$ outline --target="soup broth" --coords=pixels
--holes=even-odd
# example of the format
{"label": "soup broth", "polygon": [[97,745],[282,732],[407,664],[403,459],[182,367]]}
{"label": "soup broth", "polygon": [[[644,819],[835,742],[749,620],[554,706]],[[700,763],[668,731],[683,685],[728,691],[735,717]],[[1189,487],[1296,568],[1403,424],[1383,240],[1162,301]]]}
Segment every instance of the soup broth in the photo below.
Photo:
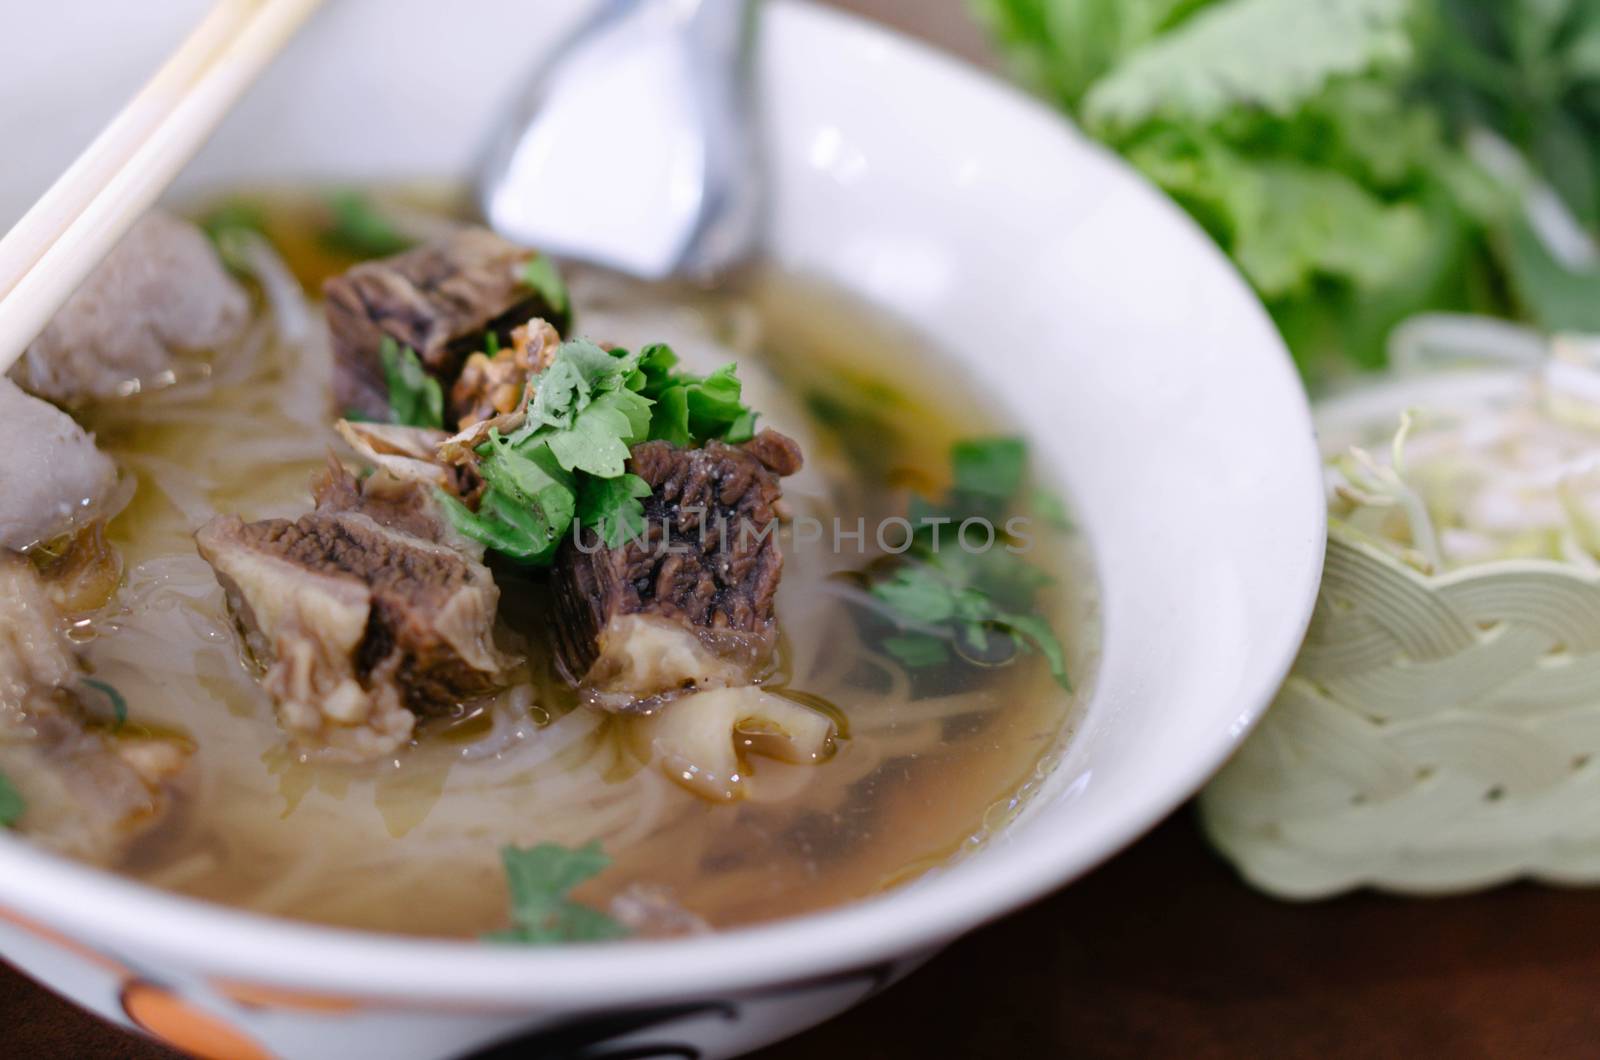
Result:
{"label": "soup broth", "polygon": [[[336,764],[296,754],[286,743],[210,567],[195,554],[194,529],[218,513],[294,518],[308,509],[307,483],[334,450],[356,465],[331,428],[330,359],[315,305],[298,321],[290,291],[269,289],[247,348],[166,389],[97,409],[84,420],[138,488],[109,530],[127,571],[113,604],[76,630],[91,672],[125,698],[130,729],[182,734],[196,749],[175,812],[129,850],[122,872],[175,892],[316,923],[434,936],[473,937],[505,926],[507,903],[500,848],[598,843],[611,864],[574,895],[591,905],[660,908],[685,929],[734,926],[825,908],[904,883],[971,848],[1007,819],[1054,760],[1092,678],[1097,616],[1085,549],[1048,495],[1030,491],[1028,562],[1052,576],[1038,610],[1060,635],[1073,690],[1062,688],[1040,656],[914,672],[869,637],[860,576],[894,555],[874,529],[951,486],[950,448],[965,438],[1016,433],[979,387],[921,335],[802,278],[757,269],[724,292],[648,288],[597,275],[570,276],[577,333],[628,347],[663,340],[699,371],[736,360],[752,408],[803,445],[807,467],[784,485],[793,522],[784,528],[778,662],[767,686],[824,712],[839,728],[832,757],[815,765],[742,757],[744,798],[710,801],[651,762],[635,718],[586,709],[560,679],[538,630],[549,613],[537,575],[495,563],[501,594],[500,640],[528,658],[514,687],[486,702],[420,724],[414,744],[371,764]],[[311,197],[266,196],[262,224],[306,292],[350,260],[314,237]],[[820,540],[800,540],[804,517],[821,526]]]}

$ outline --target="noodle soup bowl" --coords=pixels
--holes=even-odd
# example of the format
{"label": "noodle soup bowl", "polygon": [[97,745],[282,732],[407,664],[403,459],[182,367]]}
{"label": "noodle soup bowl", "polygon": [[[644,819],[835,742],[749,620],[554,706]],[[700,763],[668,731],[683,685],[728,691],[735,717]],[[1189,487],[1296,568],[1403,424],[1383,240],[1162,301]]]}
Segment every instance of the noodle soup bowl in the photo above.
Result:
{"label": "noodle soup bowl", "polygon": [[[965,365],[1030,440],[1038,473],[1073,499],[1099,578],[1104,633],[1091,695],[1070,739],[1021,811],[978,851],[895,890],[822,913],[703,937],[538,949],[410,939],[287,923],[156,891],[0,836],[0,946],[9,961],[86,1008],[198,1055],[222,1056],[733,1055],[803,1028],[871,995],[956,936],[1059,887],[1123,847],[1186,799],[1239,745],[1283,677],[1310,615],[1323,551],[1324,508],[1309,412],[1287,355],[1265,314],[1219,253],[1176,208],[1049,111],[999,83],[877,28],[813,6],[774,1],[762,18],[760,88],[771,189],[768,253],[781,268],[836,284],[919,330]],[[539,54],[582,14],[581,4],[490,1],[448,7],[419,0],[348,0],[327,7],[231,117],[184,178],[188,190],[284,180],[463,178],[492,116]],[[104,6],[90,25],[61,7],[17,5],[0,16],[1,137],[12,147],[0,183],[0,219],[17,217],[200,12],[203,0]]]}

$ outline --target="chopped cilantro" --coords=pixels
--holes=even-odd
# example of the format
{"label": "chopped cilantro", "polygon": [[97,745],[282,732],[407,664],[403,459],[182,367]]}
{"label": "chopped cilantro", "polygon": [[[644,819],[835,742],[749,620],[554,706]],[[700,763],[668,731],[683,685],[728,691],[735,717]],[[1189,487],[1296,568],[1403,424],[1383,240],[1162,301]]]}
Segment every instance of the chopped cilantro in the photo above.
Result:
{"label": "chopped cilantro", "polygon": [[1027,614],[1000,613],[995,617],[998,625],[1044,656],[1054,677],[1068,692],[1072,688],[1066,665],[1065,654],[1061,644],[1047,621],[1038,615]]}
{"label": "chopped cilantro", "polygon": [[1070,533],[1074,528],[1061,496],[1051,490],[1039,489],[1033,493],[1033,506],[1035,511],[1048,525],[1057,530]]}
{"label": "chopped cilantro", "polygon": [[904,620],[921,625],[934,625],[955,618],[957,594],[953,584],[930,567],[918,566],[907,566],[899,569],[889,578],[874,585],[872,592]]}
{"label": "chopped cilantro", "polygon": [[552,842],[530,848],[502,847],[501,854],[509,893],[512,928],[485,936],[489,941],[542,945],[615,939],[627,935],[627,928],[598,910],[570,899],[571,890],[605,870],[611,862],[596,842],[575,850]]}
{"label": "chopped cilantro", "polygon": [[125,699],[116,688],[108,683],[92,678],[81,678],[81,683],[102,693],[110,702],[112,707],[114,722],[113,732],[120,730],[126,723],[128,715],[128,707]]}
{"label": "chopped cilantro", "polygon": [[698,436],[711,437],[723,435],[748,412],[741,403],[741,385],[732,365],[726,365],[703,379],[684,384],[687,394],[687,405],[691,434]]}
{"label": "chopped cilantro", "polygon": [[487,488],[477,513],[456,502],[444,504],[454,526],[462,533],[507,556],[528,563],[547,564],[574,520],[597,533],[609,548],[638,537],[645,527],[642,500],[650,491],[645,481],[625,472],[632,446],[651,438],[689,447],[714,439],[747,440],[756,416],[740,402],[741,388],[732,364],[704,378],[676,370],[677,358],[667,346],[649,346],[637,352],[604,348],[581,338],[561,344],[552,363],[536,378],[535,394],[523,425],[508,437],[493,435],[478,451]]}
{"label": "chopped cilantro", "polygon": [[723,441],[729,444],[739,444],[754,438],[757,414],[752,411],[745,410],[730,423],[723,436]]}
{"label": "chopped cilantro", "polygon": [[603,480],[623,475],[632,444],[646,440],[650,418],[649,400],[631,391],[613,391],[596,396],[574,419],[570,427],[550,432],[547,444],[564,469],[586,472]]}
{"label": "chopped cilantro", "polygon": [[485,494],[478,511],[474,512],[453,496],[441,489],[437,494],[443,512],[457,531],[507,557],[524,563],[547,564],[553,557],[560,541],[546,541],[544,532],[525,510],[496,490],[490,489]]}
{"label": "chopped cilantro", "polygon": [[10,828],[20,819],[26,809],[25,800],[4,774],[0,772],[0,827]]}
{"label": "chopped cilantro", "polygon": [[380,356],[389,393],[389,401],[395,423],[407,426],[434,428],[443,428],[443,398],[441,384],[424,369],[416,352],[409,347],[401,347],[392,337],[384,336],[380,344]]}
{"label": "chopped cilantro", "polygon": [[624,350],[608,351],[584,338],[564,343],[558,350],[555,359],[537,378],[535,397],[528,410],[527,421],[515,440],[521,440],[542,427],[565,429],[573,427],[576,419],[599,394],[616,392],[627,384],[635,374],[638,358]]}
{"label": "chopped cilantro", "polygon": [[551,556],[575,514],[575,480],[569,470],[565,470],[547,445],[538,445],[519,450],[504,441],[497,433],[492,433],[480,463],[480,471],[489,487],[478,515],[494,518],[518,532],[510,539],[516,546],[492,545],[523,561]]}
{"label": "chopped cilantro", "polygon": [[363,194],[352,189],[343,189],[329,194],[325,200],[330,220],[321,233],[322,243],[331,248],[363,259],[389,256],[409,249],[415,242],[397,230],[391,221]]}
{"label": "chopped cilantro", "polygon": [[265,235],[267,224],[267,214],[261,204],[245,198],[231,198],[220,203],[204,214],[199,221],[202,228],[214,239],[228,231],[249,231]]}
{"label": "chopped cilantro", "polygon": [[249,274],[251,270],[245,254],[251,238],[265,237],[267,225],[266,211],[257,203],[245,198],[233,198],[220,203],[199,219],[200,225],[213,242],[224,265],[235,274]]}
{"label": "chopped cilantro", "polygon": [[891,656],[909,668],[918,669],[946,664],[950,661],[950,651],[946,641],[936,636],[919,633],[911,633],[884,638],[881,645]]}
{"label": "chopped cilantro", "polygon": [[631,473],[609,479],[591,478],[585,482],[577,510],[583,526],[596,530],[606,547],[615,549],[628,541],[640,538],[646,528],[640,499],[650,496],[651,488],[645,480]]}
{"label": "chopped cilantro", "polygon": [[971,581],[982,586],[985,592],[1002,610],[1029,610],[1039,591],[1053,583],[1053,577],[1018,554],[1006,551],[1005,547],[997,547],[983,552],[971,553],[957,550],[955,560],[966,568],[966,577]]}
{"label": "chopped cilantro", "polygon": [[687,387],[675,387],[663,392],[657,399],[652,411],[650,431],[651,436],[679,446],[689,446],[692,436],[688,427]]}
{"label": "chopped cilantro", "polygon": [[566,314],[570,305],[570,296],[561,274],[552,259],[545,255],[539,254],[529,259],[523,268],[522,277],[524,284],[539,294],[549,308],[559,315]]}
{"label": "chopped cilantro", "polygon": [[642,393],[656,402],[651,423],[651,436],[680,445],[694,444],[696,440],[716,438],[734,445],[753,437],[756,414],[742,404],[742,387],[733,364],[729,364],[704,377],[674,370],[677,358],[668,346],[651,346],[643,351],[640,368],[645,378]]}
{"label": "chopped cilantro", "polygon": [[1003,502],[1013,497],[1020,487],[1026,470],[1027,456],[1026,444],[1021,438],[994,438],[960,441],[952,447],[951,458],[954,486],[958,492],[992,498]]}
{"label": "chopped cilantro", "polygon": [[[996,518],[1014,504],[1025,479],[1027,453],[1024,444],[1016,438],[965,440],[951,450],[953,489],[942,505],[914,499],[911,514],[915,522],[932,515],[946,518],[942,533],[927,525],[917,530],[900,565],[870,584],[870,594],[893,621],[897,631],[880,642],[885,651],[912,670],[950,663],[952,650],[968,659],[991,664],[1031,650],[1043,656],[1057,682],[1070,690],[1064,652],[1049,623],[1034,611],[1037,592],[1051,581],[1049,575],[1009,550]],[[973,552],[960,546],[956,529],[967,518],[989,518],[996,534],[993,547]]]}

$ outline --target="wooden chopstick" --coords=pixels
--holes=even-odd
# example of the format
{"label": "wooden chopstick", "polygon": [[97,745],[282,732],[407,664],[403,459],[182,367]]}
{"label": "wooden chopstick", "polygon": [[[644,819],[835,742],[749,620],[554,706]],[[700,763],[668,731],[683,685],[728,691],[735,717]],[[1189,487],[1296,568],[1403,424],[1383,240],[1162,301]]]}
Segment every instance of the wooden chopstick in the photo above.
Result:
{"label": "wooden chopstick", "polygon": [[129,157],[158,122],[169,115],[184,87],[192,83],[221,48],[242,26],[254,9],[253,0],[224,0],[216,5],[152,78],[18,222],[0,242],[0,298],[4,297],[73,218],[80,214],[94,194]]}
{"label": "wooden chopstick", "polygon": [[70,295],[173,180],[226,114],[322,0],[220,0],[146,85],[0,242],[0,374],[7,370]]}

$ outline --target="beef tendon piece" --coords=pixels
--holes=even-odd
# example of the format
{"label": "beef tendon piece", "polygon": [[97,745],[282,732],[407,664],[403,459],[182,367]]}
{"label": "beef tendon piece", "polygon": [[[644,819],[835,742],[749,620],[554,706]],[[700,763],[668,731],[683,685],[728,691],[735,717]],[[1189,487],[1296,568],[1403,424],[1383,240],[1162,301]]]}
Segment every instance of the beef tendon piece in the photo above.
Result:
{"label": "beef tendon piece", "polygon": [[379,347],[385,337],[416,351],[422,364],[449,391],[469,354],[484,349],[486,333],[494,332],[502,347],[511,347],[513,328],[539,316],[562,328],[566,318],[523,281],[523,269],[535,253],[508,243],[483,227],[462,227],[436,240],[394,256],[359,264],[324,284],[325,303],[335,354],[335,393],[340,409],[371,419],[388,420],[391,411]]}
{"label": "beef tendon piece", "polygon": [[25,808],[15,827],[51,848],[78,859],[109,866],[120,861],[131,843],[157,825],[171,809],[192,747],[183,739],[123,735],[91,722],[78,697],[83,672],[64,630],[64,624],[31,562],[13,553],[0,553],[0,772],[22,797]]}
{"label": "beef tendon piece", "polygon": [[646,712],[675,695],[703,689],[741,685],[755,680],[769,661],[776,636],[773,604],[783,566],[776,535],[781,476],[797,472],[802,460],[796,443],[769,429],[741,447],[711,441],[704,448],[682,449],[660,441],[635,446],[628,468],[653,489],[643,503],[648,527],[641,539],[606,549],[590,529],[563,544],[552,573],[557,613],[555,632],[558,659],[567,677],[595,705],[609,710]]}
{"label": "beef tendon piece", "polygon": [[492,637],[499,592],[475,548],[455,537],[435,508],[429,487],[378,473],[359,483],[337,465],[316,484],[318,508],[297,520],[271,519],[247,524],[236,517],[219,517],[195,535],[200,553],[213,567],[255,658],[266,666],[263,684],[277,704],[280,722],[297,745],[335,759],[360,761],[391,753],[409,741],[417,717],[444,713],[500,687],[512,661],[497,650]]}
{"label": "beef tendon piece", "polygon": [[348,512],[363,514],[386,528],[416,537],[430,543],[447,545],[475,561],[482,558],[482,546],[458,535],[432,498],[433,483],[383,469],[359,480],[330,454],[326,470],[313,479],[312,490],[317,514]]}
{"label": "beef tendon piece", "polygon": [[157,211],[143,216],[65,304],[28,348],[12,374],[26,389],[61,405],[76,406],[128,395],[177,380],[187,361],[231,344],[242,335],[250,319],[250,301],[244,290],[227,272],[205,234],[193,223]]}

